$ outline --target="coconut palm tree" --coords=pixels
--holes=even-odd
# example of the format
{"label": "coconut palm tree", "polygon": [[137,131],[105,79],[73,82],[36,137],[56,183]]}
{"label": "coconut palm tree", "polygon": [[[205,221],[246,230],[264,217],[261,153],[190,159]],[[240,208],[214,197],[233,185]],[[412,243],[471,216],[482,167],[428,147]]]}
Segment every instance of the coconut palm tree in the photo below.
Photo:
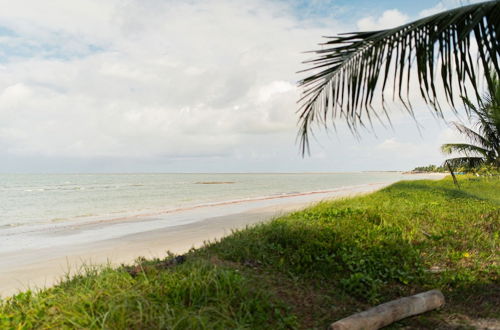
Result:
{"label": "coconut palm tree", "polygon": [[312,72],[309,76],[298,82],[303,91],[298,112],[300,125],[299,136],[303,154],[308,151],[310,130],[313,124],[322,124],[328,127],[328,123],[335,125],[336,120],[343,118],[354,133],[359,127],[371,122],[373,118],[383,119],[371,104],[376,94],[381,96],[381,109],[388,119],[384,94],[388,81],[394,81],[392,97],[400,100],[411,115],[413,112],[409,97],[411,77],[416,76],[421,97],[433,108],[438,116],[442,115],[440,100],[442,94],[453,110],[458,96],[464,100],[480,99],[481,80],[478,76],[484,76],[489,88],[493,87],[493,73],[500,77],[500,0],[495,0],[469,5],[442,12],[395,28],[377,31],[348,33],[335,37],[329,37],[321,49],[313,52],[317,57],[307,62],[311,67],[303,71]]}
{"label": "coconut palm tree", "polygon": [[460,167],[472,168],[484,164],[496,167],[500,167],[500,83],[497,79],[493,79],[493,89],[489,90],[488,94],[483,97],[477,107],[469,100],[465,100],[468,112],[472,120],[476,122],[472,129],[458,122],[452,122],[452,124],[458,132],[465,136],[470,143],[464,143],[444,144],[441,148],[445,154],[459,153],[465,156],[448,159],[443,163],[450,169]]}

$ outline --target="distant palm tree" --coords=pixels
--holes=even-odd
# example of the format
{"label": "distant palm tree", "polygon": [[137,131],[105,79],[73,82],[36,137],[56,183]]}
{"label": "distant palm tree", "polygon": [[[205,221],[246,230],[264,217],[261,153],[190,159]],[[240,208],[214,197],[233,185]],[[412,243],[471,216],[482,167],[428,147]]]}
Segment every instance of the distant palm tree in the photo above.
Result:
{"label": "distant palm tree", "polygon": [[[383,92],[389,79],[394,80],[393,97],[399,99],[410,113],[413,113],[408,97],[410,89],[410,77],[416,74],[409,69],[415,65],[420,94],[427,104],[431,105],[438,116],[442,115],[439,99],[439,91],[435,84],[436,79],[441,81],[444,95],[448,103],[455,109],[456,95],[468,100],[472,94],[476,99],[480,98],[480,89],[478,76],[485,76],[488,87],[492,88],[493,81],[490,71],[500,77],[500,0],[495,0],[469,5],[439,13],[395,28],[377,31],[349,33],[336,37],[329,37],[330,40],[323,44],[324,48],[313,52],[319,57],[306,62],[312,65],[306,71],[314,72],[298,83],[303,89],[298,112],[300,125],[299,137],[303,154],[308,151],[311,125],[315,123],[327,126],[330,119],[333,126],[338,118],[344,119],[352,131],[356,131],[360,127],[380,116],[372,106],[373,95],[380,93],[382,100],[382,109],[388,119]],[[472,55],[477,47],[477,59]]]}
{"label": "distant palm tree", "polygon": [[493,79],[493,88],[482,98],[477,107],[469,100],[464,100],[471,118],[476,122],[472,129],[458,122],[451,122],[459,133],[463,134],[470,143],[443,144],[441,148],[445,154],[450,154],[454,152],[465,155],[462,157],[447,159],[444,164],[450,169],[460,167],[472,168],[482,164],[491,165],[495,167],[500,167],[500,83],[497,79]]}

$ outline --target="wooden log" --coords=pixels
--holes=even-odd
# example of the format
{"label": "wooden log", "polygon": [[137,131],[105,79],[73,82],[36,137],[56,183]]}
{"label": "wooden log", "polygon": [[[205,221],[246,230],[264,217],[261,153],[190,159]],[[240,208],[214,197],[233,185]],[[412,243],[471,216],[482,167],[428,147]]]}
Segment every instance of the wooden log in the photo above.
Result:
{"label": "wooden log", "polygon": [[329,329],[334,330],[373,330],[381,328],[404,318],[423,313],[440,307],[444,305],[445,299],[442,293],[438,290],[432,290],[415,295],[395,300],[382,304],[370,309],[350,316],[340,320],[330,325]]}

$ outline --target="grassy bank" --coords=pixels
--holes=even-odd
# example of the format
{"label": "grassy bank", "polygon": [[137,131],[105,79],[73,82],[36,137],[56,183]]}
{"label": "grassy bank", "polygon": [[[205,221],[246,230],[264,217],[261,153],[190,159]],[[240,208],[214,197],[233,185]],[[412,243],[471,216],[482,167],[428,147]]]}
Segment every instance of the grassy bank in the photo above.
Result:
{"label": "grassy bank", "polygon": [[377,303],[433,288],[441,288],[447,299],[447,305],[442,310],[402,321],[392,327],[453,328],[458,324],[475,324],[481,319],[500,319],[499,247],[500,215],[500,179],[461,178],[461,190],[456,189],[450,180],[400,182],[373,194],[350,199],[321,203],[311,208],[239,232],[187,254],[185,259],[170,256],[163,260],[138,260],[137,264],[117,269],[86,269],[81,275],[41,292],[25,292],[0,302],[0,328],[15,327],[154,328],[325,328],[330,322]]}

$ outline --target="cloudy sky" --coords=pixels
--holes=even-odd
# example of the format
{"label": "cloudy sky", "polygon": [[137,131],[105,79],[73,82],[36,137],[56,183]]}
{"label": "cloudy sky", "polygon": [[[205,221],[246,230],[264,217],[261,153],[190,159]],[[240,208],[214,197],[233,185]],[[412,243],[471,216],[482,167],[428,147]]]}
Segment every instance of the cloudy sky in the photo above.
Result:
{"label": "cloudy sky", "polygon": [[310,57],[302,51],[316,49],[322,36],[351,31],[392,27],[456,5],[459,1],[339,0],[18,0],[0,0],[0,172],[262,172],[393,170],[407,170],[416,166],[443,162],[438,145],[456,140],[456,136],[444,121],[437,121],[424,106],[417,103],[416,112],[420,130],[412,119],[397,104],[391,105],[393,128],[375,127],[375,132],[363,131],[357,139],[340,123],[335,133],[318,130],[309,156],[302,158],[296,140],[297,127],[296,104],[299,94],[296,83],[302,76],[296,72],[306,67],[300,63]]}

